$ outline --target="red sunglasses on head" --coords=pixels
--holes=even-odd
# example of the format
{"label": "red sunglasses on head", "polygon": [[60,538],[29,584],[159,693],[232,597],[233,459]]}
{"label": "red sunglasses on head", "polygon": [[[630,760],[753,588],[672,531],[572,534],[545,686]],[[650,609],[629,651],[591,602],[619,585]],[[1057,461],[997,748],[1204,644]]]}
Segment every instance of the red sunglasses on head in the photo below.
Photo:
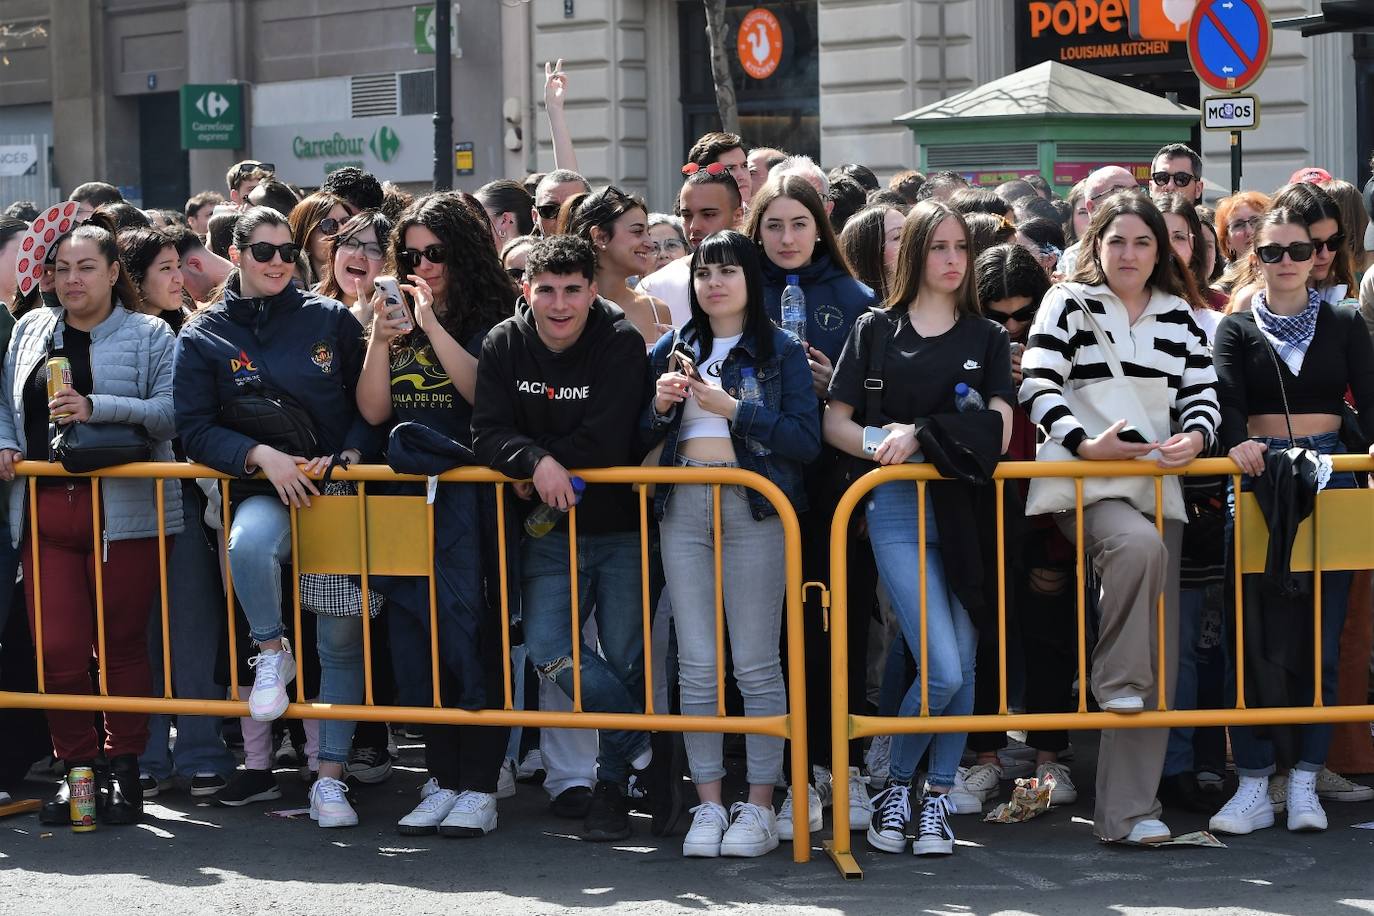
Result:
{"label": "red sunglasses on head", "polygon": [[681,168],[681,173],[685,176],[689,176],[703,170],[708,174],[713,176],[722,174],[727,171],[727,167],[718,161],[705,166],[701,166],[696,163],[688,163]]}

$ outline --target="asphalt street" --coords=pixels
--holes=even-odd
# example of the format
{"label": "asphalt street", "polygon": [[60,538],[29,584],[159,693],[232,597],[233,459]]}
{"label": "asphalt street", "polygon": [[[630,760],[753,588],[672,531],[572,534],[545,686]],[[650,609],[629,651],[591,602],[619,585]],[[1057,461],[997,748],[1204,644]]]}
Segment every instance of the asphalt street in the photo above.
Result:
{"label": "asphalt street", "polygon": [[[1074,766],[1080,802],[1021,825],[992,825],[970,816],[955,818],[958,848],[952,858],[924,859],[871,852],[857,833],[853,838],[865,879],[843,882],[816,841],[811,862],[795,865],[785,849],[756,860],[684,860],[680,837],[654,838],[641,818],[631,841],[610,845],[586,844],[576,837],[578,824],[551,816],[542,787],[522,784],[514,798],[500,802],[500,828],[481,840],[397,836],[393,823],[414,805],[423,776],[419,747],[403,746],[401,764],[386,783],[352,791],[362,822],[355,829],[321,830],[307,818],[269,818],[268,811],[305,807],[305,788],[292,769],[278,773],[286,792],[282,800],[240,809],[217,808],[174,790],[149,803],[144,824],[83,834],[39,825],[34,814],[0,820],[0,913],[67,914],[74,912],[213,914],[514,914],[615,913],[888,914],[1220,913],[1225,914],[1374,914],[1374,830],[1353,827],[1374,820],[1374,803],[1326,805],[1332,827],[1324,834],[1290,834],[1281,826],[1245,837],[1223,838],[1229,848],[1124,849],[1095,843],[1091,830],[1092,738],[1077,735],[1080,752]],[[1206,827],[1203,815],[1166,814],[1175,834]],[[48,788],[32,779],[24,787],[36,798]]]}

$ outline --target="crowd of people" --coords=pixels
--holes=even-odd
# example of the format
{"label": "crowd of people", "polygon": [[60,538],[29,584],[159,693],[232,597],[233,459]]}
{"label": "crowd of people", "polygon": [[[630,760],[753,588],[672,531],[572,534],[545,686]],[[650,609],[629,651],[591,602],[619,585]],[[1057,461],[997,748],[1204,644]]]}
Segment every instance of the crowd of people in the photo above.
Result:
{"label": "crowd of people", "polygon": [[[801,520],[804,578],[827,581],[832,518],[844,489],[870,468],[925,460],[948,480],[878,485],[847,531],[848,692],[856,710],[901,717],[998,712],[1001,687],[1015,710],[1071,712],[1083,690],[1095,708],[1125,716],[1153,707],[1161,690],[1172,709],[1235,705],[1229,479],[1166,478],[1161,525],[1148,478],[1089,478],[1079,538],[1071,481],[1005,487],[1007,644],[998,646],[997,494],[989,476],[999,460],[1144,460],[1177,469],[1202,456],[1231,456],[1270,520],[1271,543],[1286,544],[1319,489],[1363,486],[1327,456],[1369,450],[1374,436],[1374,284],[1360,192],[1314,167],[1270,195],[1248,190],[1204,206],[1200,156],[1181,143],[1161,148],[1143,188],[1125,168],[1101,167],[1062,197],[1038,174],[981,189],[953,172],[879,177],[860,163],[823,170],[811,160],[715,131],[692,145],[678,196],[657,213],[638,195],[583,179],[562,116],[567,77],[550,67],[546,97],[558,161],[548,173],[415,196],[348,166],[307,194],[247,159],[178,212],[137,209],[102,181],[83,184],[52,210],[14,203],[0,222],[0,478],[15,480],[16,462],[61,460],[95,437],[136,437],[150,460],[199,462],[233,478],[226,506],[214,481],[106,480],[95,515],[89,479],[48,477],[8,488],[0,576],[21,577],[31,628],[40,598],[47,691],[154,696],[164,681],[156,487],[164,492],[172,694],[222,700],[236,664],[248,718],[167,717],[48,711],[53,756],[67,768],[94,766],[102,822],[136,822],[144,800],[177,788],[231,807],[282,797],[274,766],[293,761],[308,775],[310,814],[323,829],[357,824],[349,788],[388,779],[393,762],[386,725],[282,720],[299,675],[308,700],[357,705],[365,699],[363,613],[371,614],[372,694],[378,704],[432,706],[429,641],[438,640],[442,705],[475,710],[501,705],[504,597],[510,600],[518,706],[550,711],[643,712],[647,645],[654,654],[656,707],[691,715],[779,716],[788,708],[783,662],[784,538],[776,507],[752,490],[660,484],[651,495],[648,582],[642,582],[639,501],[630,486],[584,484],[576,469],[645,465],[752,470],[777,485]],[[580,820],[586,840],[625,839],[636,807],[665,835],[690,803],[684,856],[762,856],[790,837],[797,816],[817,831],[835,791],[849,797],[849,824],[878,851],[951,855],[954,816],[980,812],[1021,775],[1051,785],[1051,805],[1078,799],[1067,733],[907,734],[851,742],[847,761],[830,758],[829,641],[818,609],[807,608],[804,634],[811,781],[787,785],[783,739],[751,734],[742,742],[744,786],[728,782],[723,734],[425,726],[426,779],[414,810],[397,814],[401,834],[489,835],[517,779],[542,779],[554,814]],[[1234,789],[1223,729],[1106,729],[1097,758],[1093,829],[1101,841],[1144,845],[1170,839],[1164,808],[1208,812],[1213,831],[1249,834],[1286,810],[1289,830],[1325,830],[1324,800],[1367,800],[1374,792],[1325,768],[1332,726],[1229,727]],[[437,485],[433,632],[426,578],[303,575],[301,632],[291,616],[292,509],[354,490],[331,473],[361,461],[426,475],[468,463],[518,480],[502,511],[490,485]],[[1280,548],[1264,573],[1245,576],[1247,706],[1312,704],[1311,640],[1320,636],[1322,703],[1333,703],[1352,573],[1322,572],[1320,634],[1313,634],[1313,577],[1292,573]],[[1080,683],[1075,572],[1080,551],[1088,557],[1090,666]],[[581,628],[572,626],[567,512],[575,505]],[[69,820],[66,781],[40,810],[44,824]],[[506,511],[509,595],[501,596],[497,512]],[[227,644],[225,573],[231,574],[240,644]],[[95,633],[95,589],[103,588],[104,637]],[[369,491],[421,495],[424,485],[397,484]],[[67,359],[71,377],[50,379],[54,356]],[[717,696],[717,664],[728,666],[728,697]],[[655,614],[647,635],[640,604],[647,593]],[[715,633],[719,587],[727,633]]]}

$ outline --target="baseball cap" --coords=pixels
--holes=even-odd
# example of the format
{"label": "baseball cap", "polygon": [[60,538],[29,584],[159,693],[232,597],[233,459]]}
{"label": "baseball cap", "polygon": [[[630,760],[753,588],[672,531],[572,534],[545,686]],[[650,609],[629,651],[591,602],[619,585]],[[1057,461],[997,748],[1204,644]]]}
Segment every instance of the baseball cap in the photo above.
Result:
{"label": "baseball cap", "polygon": [[1318,184],[1333,181],[1333,176],[1326,170],[1319,167],[1304,167],[1293,173],[1289,180],[1289,184],[1300,183],[1313,183]]}

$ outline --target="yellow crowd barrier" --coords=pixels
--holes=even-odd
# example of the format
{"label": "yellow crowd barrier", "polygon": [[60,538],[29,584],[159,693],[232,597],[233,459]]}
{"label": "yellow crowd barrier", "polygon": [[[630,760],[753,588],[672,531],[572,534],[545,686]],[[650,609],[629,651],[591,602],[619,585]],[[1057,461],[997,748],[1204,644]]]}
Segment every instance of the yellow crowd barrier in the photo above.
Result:
{"label": "yellow crowd barrier", "polygon": [[[1179,469],[1162,469],[1150,461],[1003,462],[993,480],[997,498],[997,612],[999,711],[992,715],[930,716],[928,698],[928,649],[924,637],[916,648],[921,686],[921,715],[914,717],[884,717],[851,714],[848,687],[847,529],[856,507],[873,488],[895,481],[917,482],[918,551],[924,557],[926,541],[925,506],[928,482],[942,478],[930,464],[909,464],[875,469],[854,482],[837,506],[831,527],[830,637],[832,705],[832,760],[848,759],[848,742],[874,736],[906,733],[993,732],[1014,729],[1034,730],[1183,727],[1361,721],[1374,720],[1374,705],[1327,706],[1322,703],[1321,576],[1315,575],[1314,705],[1310,707],[1246,708],[1241,579],[1244,574],[1264,572],[1268,534],[1264,517],[1251,493],[1242,493],[1235,510],[1234,569],[1237,603],[1234,632],[1236,707],[1220,709],[1170,710],[1162,683],[1156,709],[1130,715],[1087,711],[1089,684],[1086,644],[1085,554],[1077,549],[1076,578],[1078,710],[1060,713],[1012,714],[1007,705],[1007,559],[1003,494],[1007,481],[1052,477],[1074,479],[1076,494],[1075,520],[1076,544],[1083,541],[1083,480],[1098,477],[1154,477],[1157,528],[1163,530],[1163,479],[1167,476],[1227,476],[1238,494],[1242,479],[1231,459],[1201,459]],[[1300,526],[1292,554],[1293,571],[1374,570],[1374,489],[1348,489],[1320,492],[1312,515]],[[824,847],[845,878],[860,879],[863,873],[852,853],[850,832],[840,827]],[[1334,456],[1334,471],[1374,471],[1374,460],[1364,456]],[[1164,595],[1159,594],[1157,671],[1166,671]],[[833,796],[833,824],[848,824],[848,793],[838,790]],[[926,633],[925,562],[919,568],[921,632]]]}
{"label": "yellow crowd barrier", "polygon": [[[512,684],[506,526],[503,509],[511,480],[486,468],[465,468],[440,475],[441,483],[494,484],[497,504],[504,690],[501,707],[473,711],[442,706],[434,568],[435,534],[434,506],[423,497],[368,494],[367,483],[427,480],[423,477],[394,474],[388,467],[363,465],[335,472],[334,478],[355,483],[357,495],[311,497],[311,508],[290,510],[294,567],[293,610],[296,634],[301,632],[300,574],[336,573],[360,576],[364,606],[362,617],[365,696],[362,706],[306,703],[304,677],[296,677],[295,700],[284,713],[287,717],[444,724],[759,734],[789,739],[792,783],[804,786],[808,782],[800,536],[797,518],[787,497],[769,479],[735,468],[625,467],[576,471],[591,485],[638,485],[645,673],[644,713],[600,713],[583,711],[580,668],[581,618],[578,604],[577,509],[569,511],[569,555],[574,693],[571,713],[515,709]],[[715,513],[715,598],[718,706],[716,716],[671,715],[654,709],[651,633],[649,498],[644,484],[695,484],[712,486]],[[789,705],[784,715],[751,717],[727,715],[725,705],[724,603],[721,576],[721,486],[739,486],[758,492],[771,503],[781,519],[785,544]],[[368,579],[379,574],[429,578],[432,708],[381,706],[373,703]],[[43,604],[36,537],[25,574],[33,580],[38,692],[0,692],[0,707],[226,716],[247,716],[246,701],[173,698],[167,574],[167,539],[163,487],[157,487],[163,674],[162,697],[110,696],[105,671],[105,616],[101,563],[95,563],[95,580],[99,694],[93,695],[53,694],[45,689],[43,648]],[[80,477],[92,477],[94,550],[101,555],[100,480],[119,478],[220,478],[224,507],[229,507],[230,479],[204,466],[153,462],[118,466]],[[229,644],[230,696],[239,696],[236,614],[226,544],[223,559]],[[23,461],[15,469],[29,488],[30,529],[39,525],[36,496],[39,477],[73,477],[54,463]],[[796,821],[792,856],[797,863],[810,860],[810,839],[805,816]],[[296,647],[297,664],[313,647]]]}

